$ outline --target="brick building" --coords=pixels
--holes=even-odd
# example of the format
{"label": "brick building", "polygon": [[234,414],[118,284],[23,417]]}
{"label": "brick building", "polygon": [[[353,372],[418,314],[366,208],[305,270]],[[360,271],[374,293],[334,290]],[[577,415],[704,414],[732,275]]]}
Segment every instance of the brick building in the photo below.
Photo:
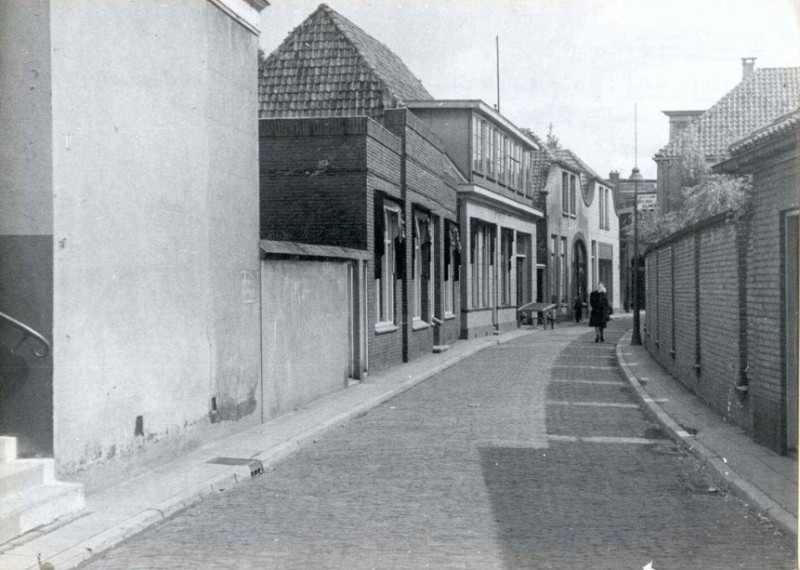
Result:
{"label": "brick building", "polygon": [[781,453],[797,451],[797,387],[798,213],[800,180],[798,176],[798,140],[800,136],[800,113],[794,112],[736,142],[725,152],[730,157],[714,167],[716,172],[753,175],[754,199],[746,215],[735,220],[728,214],[720,214],[675,234],[651,248],[646,254],[647,296],[644,342],[653,355],[671,372],[721,414],[753,436],[756,441]]}
{"label": "brick building", "polygon": [[674,209],[682,184],[678,156],[687,149],[701,153],[710,165],[725,159],[728,155],[728,146],[755,130],[769,124],[776,118],[797,108],[800,103],[800,68],[755,68],[755,58],[742,58],[743,75],[741,81],[729,92],[706,111],[664,111],[670,120],[670,141],[653,157],[657,164],[658,206],[661,211],[668,212]]}
{"label": "brick building", "polygon": [[[353,378],[441,349],[460,335],[459,261],[461,242],[457,217],[456,184],[462,177],[445,154],[439,136],[403,106],[406,100],[430,99],[428,92],[393,52],[330,8],[322,4],[260,65],[261,225],[262,249],[268,265],[285,256],[289,243],[305,245],[302,259],[307,265],[349,254],[353,278],[352,310],[354,314],[353,363],[343,375]],[[339,370],[320,375],[307,393],[321,393],[347,381]],[[313,271],[298,277],[297,287],[315,289]],[[310,382],[303,375],[295,374],[284,379],[287,386]],[[312,355],[319,347],[307,342],[304,350]],[[291,353],[299,362],[305,358],[301,349]],[[317,337],[328,345],[332,338]]]}
{"label": "brick building", "polygon": [[729,150],[730,158],[715,167],[715,171],[733,174],[752,174],[755,197],[748,218],[749,227],[746,254],[747,273],[744,300],[747,306],[746,329],[746,379],[751,387],[748,396],[751,400],[754,437],[760,442],[779,451],[797,451],[798,411],[798,208],[800,204],[800,164],[797,159],[800,140],[800,112],[794,111],[731,146]]}
{"label": "brick building", "polygon": [[458,187],[458,213],[464,248],[460,293],[461,297],[461,338],[471,338],[517,327],[517,309],[537,298],[537,226],[544,221],[533,174],[533,154],[542,147],[502,115],[481,101],[466,100],[407,101],[408,108],[441,137],[446,153],[463,177]]}

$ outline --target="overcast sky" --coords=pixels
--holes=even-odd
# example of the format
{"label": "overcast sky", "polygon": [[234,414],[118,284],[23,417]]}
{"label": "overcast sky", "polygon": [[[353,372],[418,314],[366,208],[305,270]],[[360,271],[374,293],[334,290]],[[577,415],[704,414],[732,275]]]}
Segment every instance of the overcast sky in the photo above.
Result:
{"label": "overcast sky", "polygon": [[[634,103],[638,103],[639,165],[646,178],[655,178],[654,153],[668,141],[668,121],[662,110],[707,109],[741,80],[741,57],[757,57],[756,67],[800,66],[800,39],[797,0],[527,0],[372,0],[330,0],[327,4],[393,50],[437,99],[481,99],[492,106],[496,103],[495,36],[500,36],[501,112],[519,127],[528,127],[544,137],[551,122],[563,146],[571,148],[602,176],[615,169],[627,178],[634,164]],[[263,11],[261,45],[268,54],[320,4],[318,0],[271,0],[271,5]]]}

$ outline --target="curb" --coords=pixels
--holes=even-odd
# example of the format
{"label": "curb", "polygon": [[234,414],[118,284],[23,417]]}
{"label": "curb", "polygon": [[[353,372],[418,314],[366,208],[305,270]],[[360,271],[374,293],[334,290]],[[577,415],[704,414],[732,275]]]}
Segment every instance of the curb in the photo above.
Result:
{"label": "curb", "polygon": [[[70,547],[46,559],[59,570],[70,570],[174,515],[201,502],[209,496],[229,489],[243,480],[248,480],[252,478],[249,466],[237,466],[227,473],[223,473],[144,510],[121,523],[117,524],[87,540]],[[508,342],[535,332],[535,329],[512,331],[487,340],[446,360],[416,376],[412,377],[334,417],[325,420],[274,447],[251,458],[256,461],[260,461],[264,470],[275,465],[301,449],[336,426],[342,424],[400,394],[482,350]],[[32,564],[29,569],[36,570],[38,564]]]}
{"label": "curb", "polygon": [[670,438],[712,470],[720,480],[724,482],[733,494],[767,515],[770,519],[786,533],[797,537],[797,519],[781,505],[775,501],[749,481],[733,472],[728,464],[715,452],[697,440],[674,421],[649,395],[644,389],[635,374],[622,355],[623,342],[629,344],[632,331],[628,331],[616,344],[615,351],[617,362],[641,403],[644,404],[646,414],[660,425]]}

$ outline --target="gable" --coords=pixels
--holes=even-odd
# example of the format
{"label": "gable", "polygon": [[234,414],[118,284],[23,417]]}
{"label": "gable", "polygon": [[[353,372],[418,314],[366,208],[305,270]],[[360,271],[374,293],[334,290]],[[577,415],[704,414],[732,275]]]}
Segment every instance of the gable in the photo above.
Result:
{"label": "gable", "polygon": [[263,118],[276,117],[303,117],[364,115],[379,119],[385,108],[398,106],[406,99],[432,99],[420,82],[394,53],[348,20],[323,4],[290,34],[259,68],[259,116]]}

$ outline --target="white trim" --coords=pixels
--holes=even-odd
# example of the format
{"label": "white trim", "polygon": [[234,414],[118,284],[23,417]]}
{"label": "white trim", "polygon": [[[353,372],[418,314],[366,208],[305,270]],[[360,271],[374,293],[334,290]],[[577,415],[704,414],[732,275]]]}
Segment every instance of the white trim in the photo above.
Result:
{"label": "white trim", "polygon": [[503,205],[533,217],[544,218],[544,214],[541,211],[529,206],[520,203],[482,187],[474,184],[459,184],[458,189],[458,193],[472,194]]}
{"label": "white trim", "polygon": [[379,322],[374,325],[374,332],[377,334],[382,334],[392,332],[399,330],[398,326],[392,322]]}
{"label": "white trim", "polygon": [[264,0],[207,0],[226,14],[256,36],[260,36],[260,12],[270,3]]}
{"label": "white trim", "polygon": [[500,125],[511,133],[517,138],[521,140],[533,150],[541,150],[536,142],[520,130],[504,116],[480,100],[421,100],[417,101],[404,101],[405,105],[410,109],[470,109],[478,111]]}
{"label": "white trim", "polygon": [[419,317],[412,317],[412,330],[415,331],[430,328],[430,324],[428,322],[424,321]]}

